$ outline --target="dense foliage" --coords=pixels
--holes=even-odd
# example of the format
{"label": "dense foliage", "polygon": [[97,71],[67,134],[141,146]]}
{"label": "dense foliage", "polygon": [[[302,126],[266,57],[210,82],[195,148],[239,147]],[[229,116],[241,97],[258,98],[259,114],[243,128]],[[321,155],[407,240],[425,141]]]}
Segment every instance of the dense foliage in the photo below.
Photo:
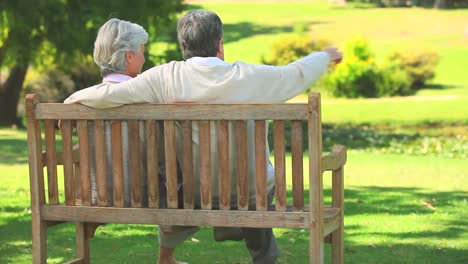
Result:
{"label": "dense foliage", "polygon": [[334,96],[351,98],[364,97],[377,97],[399,95],[405,95],[410,93],[410,80],[407,72],[396,64],[377,65],[375,56],[370,47],[369,43],[365,40],[361,38],[348,42],[344,51],[344,59],[328,77],[325,82],[326,87]]}
{"label": "dense foliage", "polygon": [[427,81],[435,77],[435,70],[438,63],[440,59],[440,57],[437,53],[432,51],[418,50],[413,50],[404,52],[398,51],[394,52],[388,56],[389,63],[395,65],[400,68],[404,70],[408,74],[411,81],[411,87],[416,90],[422,88]]}
{"label": "dense foliage", "polygon": [[37,70],[46,70],[54,65],[67,74],[71,74],[77,66],[81,65],[83,56],[92,53],[94,39],[98,28],[111,17],[116,17],[140,24],[147,30],[150,36],[150,42],[155,42],[162,39],[166,41],[176,41],[166,28],[174,26],[176,14],[183,9],[182,0],[124,1],[126,0],[106,1],[83,0],[79,1],[45,0],[40,1],[30,0],[19,0],[15,1],[0,1],[0,70],[4,71],[8,77],[4,80],[0,80],[0,125],[8,125],[16,122],[17,105],[25,77],[31,65]]}
{"label": "dense foliage", "polygon": [[391,53],[384,64],[380,65],[376,63],[376,59],[371,50],[369,43],[362,39],[357,39],[347,43],[345,50],[345,55],[343,63],[337,66],[336,69],[325,82],[328,88],[334,96],[351,98],[362,97],[376,97],[402,95],[407,95],[413,93],[424,86],[428,80],[432,79],[435,75],[435,70],[440,57],[436,52],[423,50],[401,52],[397,51]]}
{"label": "dense foliage", "polygon": [[329,41],[324,39],[316,39],[309,36],[303,36],[295,35],[293,36],[289,36],[281,37],[273,43],[270,54],[267,56],[262,58],[262,63],[272,65],[285,65],[293,61],[305,56],[314,51],[320,51],[331,45]]}
{"label": "dense foliage", "polygon": [[[346,43],[344,50],[344,60],[339,64],[334,66],[322,82],[332,95],[338,97],[356,98],[363,97],[367,98],[402,95],[408,95],[423,87],[427,81],[435,77],[435,70],[440,57],[436,52],[422,50],[402,52],[396,51],[390,54],[384,63],[378,64],[376,57],[369,44],[365,39],[357,38]],[[330,41],[323,39],[315,40],[308,36],[293,35],[280,38],[273,43],[270,54],[262,59],[263,63],[275,65],[285,65],[314,51],[322,50],[330,45]]]}
{"label": "dense foliage", "polygon": [[[449,158],[464,159],[468,159],[468,138],[465,133],[459,131],[466,131],[467,125],[462,122],[446,123],[448,122],[424,122],[417,124],[405,124],[407,125],[389,123],[385,124],[347,123],[324,123],[322,129],[323,134],[322,139],[324,152],[330,151],[334,145],[345,145],[349,150],[360,152],[382,154],[428,155]],[[274,149],[273,130],[273,122],[269,122],[269,136],[270,150],[272,153]],[[285,137],[289,139],[291,136],[290,122],[286,122]],[[308,148],[308,139],[304,137],[303,146],[306,152]],[[305,120],[302,125],[303,133],[307,133],[307,123]],[[291,143],[288,139],[285,146],[287,150],[291,150]]]}

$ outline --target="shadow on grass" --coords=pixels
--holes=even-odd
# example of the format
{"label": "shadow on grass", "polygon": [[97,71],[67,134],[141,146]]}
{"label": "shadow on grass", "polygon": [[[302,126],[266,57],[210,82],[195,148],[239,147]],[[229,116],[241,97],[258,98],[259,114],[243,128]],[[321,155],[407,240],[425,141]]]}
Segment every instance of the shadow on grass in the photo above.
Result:
{"label": "shadow on grass", "polygon": [[[399,134],[391,133],[382,133],[365,124],[357,125],[345,125],[323,124],[323,151],[330,151],[333,146],[339,144],[347,146],[350,149],[359,149],[388,147],[392,141],[399,141],[403,140],[410,141],[419,139],[420,135]],[[13,139],[9,138],[5,139],[0,139],[0,164],[26,164],[28,161],[28,147],[26,139]],[[286,149],[290,151],[290,123],[286,122]],[[273,123],[270,121],[269,136],[269,142],[272,152],[274,148],[273,137]],[[308,138],[304,136],[303,146],[306,151],[308,148]],[[61,146],[60,136],[57,135],[57,147],[60,152]],[[303,124],[303,135],[306,135],[307,129],[307,125],[305,121]]]}
{"label": "shadow on grass", "polygon": [[[441,151],[444,153],[453,153],[457,154],[459,150],[461,156],[463,150],[457,149],[457,143],[459,143],[459,139],[455,138],[459,135],[466,135],[466,129],[467,125],[463,122],[423,122],[416,125],[412,124],[368,124],[364,123],[358,124],[331,124],[327,123],[323,124],[323,152],[329,152],[334,145],[345,145],[348,149],[359,150],[372,150],[393,148],[394,152],[399,153],[405,153],[403,148],[413,148],[420,149],[422,146],[422,141],[430,139],[445,145]],[[22,138],[0,138],[0,164],[26,164],[28,161],[28,149],[27,140]],[[290,122],[286,122],[286,128],[285,132],[286,142],[286,151],[291,151],[291,133]],[[303,131],[303,148],[305,152],[308,148],[307,125],[305,120],[302,125]],[[269,133],[268,138],[271,152],[272,154],[274,149],[273,130],[273,122],[269,122]],[[57,150],[61,152],[61,137],[57,130]],[[27,133],[23,129],[17,133]],[[76,137],[73,142],[77,142]]]}
{"label": "shadow on grass", "polygon": [[4,139],[0,138],[0,164],[24,164],[28,162],[28,147],[26,139]]}
{"label": "shadow on grass", "polygon": [[[468,223],[455,203],[466,198],[468,193],[459,191],[439,192],[417,188],[371,187],[354,187],[345,189],[345,218],[359,217],[371,221],[382,221],[382,216],[412,217],[414,214],[426,220],[428,216],[437,221],[437,229],[417,232],[397,232],[354,223],[345,226],[345,254],[347,263],[464,263],[467,256],[465,251],[457,248],[455,239],[459,239],[463,235]],[[93,263],[122,263],[123,258],[128,263],[153,263],[157,256],[156,226],[126,225],[107,225],[99,228],[91,243]],[[31,258],[31,228],[30,215],[24,211],[26,206],[10,206],[0,208],[3,216],[0,225],[0,263],[17,263],[19,259]],[[177,252],[180,259],[201,264],[205,258],[220,260],[215,263],[249,263],[248,254],[242,242],[228,242],[221,244],[213,242],[211,228],[203,228],[192,239],[185,242]],[[307,259],[309,235],[307,231],[294,229],[277,229],[277,238],[282,254],[279,263],[305,263]],[[74,231],[73,224],[65,224],[49,229],[49,255],[52,262],[63,262],[72,258],[74,254]],[[356,242],[363,238],[370,238],[367,244]],[[375,237],[384,238],[384,242],[372,242]],[[404,224],[414,220],[408,218],[397,224]],[[431,203],[435,209],[426,208],[424,203]],[[324,196],[329,198],[331,190],[326,190]],[[447,214],[434,214],[437,210]],[[329,249],[325,258],[329,259]],[[308,198],[308,191],[304,194]],[[433,241],[446,241],[441,243]]]}
{"label": "shadow on grass", "polygon": [[[439,210],[445,211],[450,210],[456,211],[457,208],[454,203],[465,201],[468,196],[468,192],[458,191],[444,191],[434,192],[430,190],[418,188],[400,187],[389,187],[368,186],[364,187],[353,187],[345,188],[345,216],[366,215],[407,215],[416,214],[421,215],[432,214]],[[324,190],[324,200],[326,204],[331,203],[331,191],[329,188]],[[306,189],[304,193],[305,199],[305,203],[309,204],[309,193]],[[292,202],[292,193],[289,189],[287,192],[288,198],[288,202]],[[455,218],[458,222],[454,222],[454,225],[458,225],[463,221],[459,221],[461,219]],[[465,221],[468,225],[468,220]]]}
{"label": "shadow on grass", "polygon": [[323,124],[322,132],[323,130],[323,149],[330,151],[334,145],[343,145],[350,149],[361,150],[359,149],[376,148],[385,148],[390,146],[393,141],[415,141],[421,137],[419,134],[392,133],[379,131],[368,124],[352,125]]}
{"label": "shadow on grass", "polygon": [[[257,35],[264,34],[270,34],[291,33],[295,30],[293,26],[265,26],[265,25],[248,22],[239,22],[241,23],[229,24],[224,24],[223,29],[224,27],[224,34],[223,38],[225,43],[229,43],[238,41],[242,39]],[[311,25],[315,24],[324,23],[322,22],[310,22],[303,25],[306,29]]]}
{"label": "shadow on grass", "polygon": [[[388,131],[388,128],[382,127],[382,128],[367,124],[323,124],[322,129],[322,135],[323,151],[325,152],[330,151],[334,145],[343,145],[350,149],[359,150],[371,148],[387,148],[394,142],[413,142],[423,137],[417,133],[397,133]],[[291,130],[290,123],[286,121],[286,129],[285,133],[286,137],[286,148],[289,152],[291,148]],[[274,148],[273,131],[273,122],[270,122],[268,139],[271,152]],[[308,148],[308,138],[305,136],[303,138],[303,146],[305,152]],[[304,136],[307,135],[307,121],[303,121],[302,127]]]}
{"label": "shadow on grass", "polygon": [[[264,34],[269,34],[290,33],[294,31],[294,26],[267,26],[260,24],[247,22],[234,23],[236,24],[223,23],[223,29],[224,33],[223,38],[224,43],[229,43],[238,41],[242,39],[257,35]],[[191,10],[202,9],[202,5],[195,5],[189,4],[186,9],[187,11]],[[325,22],[310,22],[308,23],[304,23],[303,27],[308,28],[310,25],[322,23],[327,23]],[[221,16],[221,20],[223,19]]]}
{"label": "shadow on grass", "polygon": [[459,85],[455,85],[437,84],[425,84],[423,88],[422,86],[422,89],[426,89],[439,90],[450,89],[458,88],[462,87]]}
{"label": "shadow on grass", "polygon": [[[19,129],[14,133],[18,133],[18,136],[11,136],[4,138],[0,137],[0,164],[10,165],[17,164],[28,164],[28,144],[27,139],[22,137],[22,134],[26,135],[27,131],[24,129]],[[62,144],[60,131],[56,128],[56,143],[57,151],[62,151]],[[45,141],[44,134],[42,134],[42,147],[45,151]],[[77,138],[76,137],[72,138],[75,145],[77,142]],[[44,133],[44,129],[41,127],[42,133]]]}

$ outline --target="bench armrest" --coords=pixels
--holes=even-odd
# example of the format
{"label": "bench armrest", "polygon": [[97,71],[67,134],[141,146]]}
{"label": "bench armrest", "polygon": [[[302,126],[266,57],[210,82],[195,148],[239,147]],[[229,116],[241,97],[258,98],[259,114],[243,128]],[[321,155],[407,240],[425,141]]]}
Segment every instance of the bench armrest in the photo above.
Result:
{"label": "bench armrest", "polygon": [[339,168],[345,164],[347,159],[347,153],[346,148],[345,146],[337,145],[338,146],[334,146],[331,153],[323,157],[322,158],[322,170],[325,171],[330,171],[335,170]]}

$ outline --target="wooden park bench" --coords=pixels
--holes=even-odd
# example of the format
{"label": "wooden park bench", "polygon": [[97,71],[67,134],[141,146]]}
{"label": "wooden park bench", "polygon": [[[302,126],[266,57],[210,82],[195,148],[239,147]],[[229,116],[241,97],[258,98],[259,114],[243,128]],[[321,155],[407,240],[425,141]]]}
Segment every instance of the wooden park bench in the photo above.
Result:
{"label": "wooden park bench", "polygon": [[[110,109],[94,109],[78,104],[40,103],[38,96],[29,94],[26,100],[31,195],[33,263],[47,263],[47,231],[49,227],[66,222],[76,222],[76,258],[67,263],[90,263],[89,241],[98,225],[106,223],[202,226],[296,228],[310,230],[309,263],[324,263],[324,242],[332,243],[332,263],[343,263],[343,167],[346,161],[346,148],[336,145],[330,154],[322,157],[322,132],[320,94],[311,93],[308,103],[300,104],[275,103],[271,104],[147,104],[127,105]],[[122,144],[120,124],[125,119],[128,123],[129,131],[131,192],[132,204],[126,208],[123,201]],[[273,122],[273,131],[275,179],[275,197],[273,206],[268,206],[266,189],[267,161],[266,147],[267,137],[265,131],[266,120]],[[256,204],[249,206],[249,198],[248,169],[247,122],[255,122],[255,150]],[[148,195],[146,208],[142,204],[141,188],[133,188],[141,184],[139,160],[142,156],[138,144],[138,122],[144,121],[146,133],[146,153],[148,162],[147,173]],[[113,203],[109,203],[105,179],[106,170],[103,120],[112,121]],[[196,207],[192,159],[192,124],[195,120],[199,125],[200,163],[193,166],[200,166],[200,208]],[[87,131],[89,122],[94,122],[97,188],[97,204],[91,201],[90,175],[89,140]],[[160,208],[157,149],[164,147],[167,182],[167,208]],[[217,128],[219,163],[217,175],[211,175],[210,165],[210,132]],[[323,171],[332,171],[332,203],[324,206],[323,193]],[[229,166],[237,166],[237,201],[231,201]],[[235,164],[229,164],[228,139],[233,136],[237,137],[237,156]],[[183,177],[183,204],[180,200],[177,189],[177,165],[179,161]],[[286,172],[292,173],[292,196],[288,204]],[[290,142],[292,166],[286,166],[286,142]],[[211,177],[219,177],[219,194],[212,192]],[[213,195],[219,195],[219,208],[215,208],[211,202]],[[61,136],[56,136],[56,123],[61,120]],[[181,144],[183,149],[182,156],[177,157],[176,144]],[[303,159],[309,162],[307,172],[303,173]],[[159,147],[157,137],[163,137],[164,146]],[[157,128],[162,122],[164,128],[162,136]],[[179,128],[182,142],[175,140]],[[303,146],[308,139],[308,148],[304,153]],[[63,169],[63,180],[56,172]],[[78,140],[80,148],[73,148]],[[305,190],[305,176],[309,183]]]}

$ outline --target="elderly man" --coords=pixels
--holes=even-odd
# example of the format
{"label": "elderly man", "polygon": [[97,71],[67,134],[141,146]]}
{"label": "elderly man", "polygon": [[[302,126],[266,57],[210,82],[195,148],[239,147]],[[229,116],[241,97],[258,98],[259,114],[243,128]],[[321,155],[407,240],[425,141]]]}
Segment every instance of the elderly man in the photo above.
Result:
{"label": "elderly man", "polygon": [[[316,81],[326,70],[330,62],[341,60],[342,56],[338,49],[332,48],[310,54],[285,66],[254,65],[238,62],[231,64],[224,61],[223,36],[222,22],[214,12],[203,10],[197,10],[189,12],[180,19],[178,25],[178,39],[185,61],[175,61],[151,68],[135,78],[124,83],[94,86],[77,92],[67,99],[66,103],[81,103],[91,107],[100,108],[114,107],[126,104],[149,102],[155,103],[182,102],[240,103],[251,102],[283,102],[301,93]],[[255,264],[274,263],[279,254],[275,239],[271,228],[240,228],[238,235],[244,239]],[[173,258],[174,248],[195,232],[197,228],[181,228],[171,232],[160,232],[160,251],[158,264],[177,263]],[[267,187],[270,194],[274,189],[274,169],[268,161]],[[248,140],[253,143],[254,135],[253,126],[249,124],[248,129]],[[252,169],[249,173],[249,184],[255,185],[254,172]],[[250,195],[250,202],[254,205],[255,195],[254,190]],[[221,230],[220,240],[231,239],[228,233],[224,238]],[[193,142],[194,154],[198,149],[198,142]],[[251,154],[249,163],[254,164],[255,154]],[[199,178],[198,168],[194,168],[194,177]],[[195,139],[199,130],[195,127],[193,131]],[[213,197],[213,205],[217,204],[217,197]],[[215,168],[217,159],[212,161]],[[194,160],[199,159],[195,153]],[[213,195],[218,192],[213,189]]]}

